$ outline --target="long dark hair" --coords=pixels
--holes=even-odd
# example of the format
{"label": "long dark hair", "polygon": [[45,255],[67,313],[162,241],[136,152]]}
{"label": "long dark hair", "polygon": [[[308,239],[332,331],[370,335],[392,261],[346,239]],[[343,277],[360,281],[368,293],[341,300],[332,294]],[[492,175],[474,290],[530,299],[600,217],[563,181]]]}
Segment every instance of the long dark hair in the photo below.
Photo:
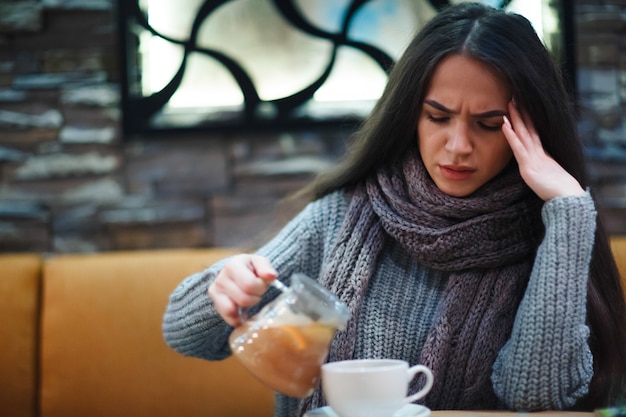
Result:
{"label": "long dark hair", "polygon": [[[526,18],[475,3],[461,3],[446,9],[426,24],[409,45],[403,55],[391,70],[387,86],[372,112],[355,135],[345,157],[334,169],[319,176],[302,192],[315,199],[338,189],[351,189],[382,167],[393,169],[398,166],[409,148],[417,146],[416,121],[434,70],[443,58],[452,54],[462,54],[478,59],[491,65],[508,79],[513,95],[519,106],[529,114],[547,152],[585,187],[590,186],[582,146],[577,134],[574,101],[565,87],[562,73]],[[610,248],[607,234],[599,218],[597,226],[588,283],[587,317],[591,332],[590,344],[594,360],[594,374],[588,395],[575,406],[579,409],[591,409],[614,404],[623,395],[626,376],[626,308],[618,272]]]}

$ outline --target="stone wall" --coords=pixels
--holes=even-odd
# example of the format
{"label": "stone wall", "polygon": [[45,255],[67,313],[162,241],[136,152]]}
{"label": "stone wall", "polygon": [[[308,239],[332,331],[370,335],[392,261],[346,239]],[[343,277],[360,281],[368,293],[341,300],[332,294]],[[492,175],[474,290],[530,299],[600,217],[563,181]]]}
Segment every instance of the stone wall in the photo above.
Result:
{"label": "stone wall", "polygon": [[[334,163],[342,153],[349,131],[334,130],[277,132],[273,134],[209,134],[150,138],[146,140],[122,140],[120,125],[116,33],[113,0],[1,0],[0,5],[0,251],[94,252],[108,250],[220,246],[254,246],[288,218],[298,206],[281,205],[281,198],[302,186],[312,175]],[[582,112],[581,132],[588,143],[596,188],[601,198],[603,213],[613,233],[626,233],[626,140],[624,111],[626,107],[626,1],[577,1],[578,79]]]}

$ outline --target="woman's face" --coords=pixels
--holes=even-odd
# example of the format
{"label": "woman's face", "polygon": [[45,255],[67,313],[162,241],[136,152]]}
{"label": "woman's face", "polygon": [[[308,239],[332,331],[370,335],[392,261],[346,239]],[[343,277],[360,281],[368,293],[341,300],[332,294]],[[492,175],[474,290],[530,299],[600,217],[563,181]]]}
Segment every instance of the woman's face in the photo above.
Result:
{"label": "woman's face", "polygon": [[468,196],[503,170],[511,159],[513,154],[502,131],[503,117],[507,112],[507,105],[511,98],[511,92],[505,79],[491,67],[481,61],[461,55],[452,55],[442,60],[434,73],[419,115],[417,125],[419,149],[427,171],[439,189],[449,195],[459,197]]}

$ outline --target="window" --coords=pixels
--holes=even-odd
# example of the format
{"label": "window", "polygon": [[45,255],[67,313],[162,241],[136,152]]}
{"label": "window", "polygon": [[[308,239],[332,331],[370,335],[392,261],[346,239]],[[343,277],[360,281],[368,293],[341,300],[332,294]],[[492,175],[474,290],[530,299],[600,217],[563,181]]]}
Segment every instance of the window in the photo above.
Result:
{"label": "window", "polygon": [[[399,56],[414,33],[441,8],[450,2],[438,0],[118,0],[121,40],[123,128],[127,135],[157,131],[235,129],[266,129],[358,122],[368,113],[384,88],[388,68]],[[571,11],[565,9],[565,1],[543,0],[483,1],[522,14],[531,21],[546,44],[561,59],[571,62],[571,55],[564,49]]]}

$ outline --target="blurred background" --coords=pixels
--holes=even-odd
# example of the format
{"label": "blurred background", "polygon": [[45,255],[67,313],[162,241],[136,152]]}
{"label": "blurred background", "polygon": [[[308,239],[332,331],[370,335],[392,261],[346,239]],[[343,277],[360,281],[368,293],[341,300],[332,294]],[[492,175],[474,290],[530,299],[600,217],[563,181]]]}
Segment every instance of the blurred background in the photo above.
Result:
{"label": "blurred background", "polygon": [[[332,165],[342,155],[350,135],[383,89],[386,69],[396,59],[414,29],[430,18],[445,1],[373,0],[358,10],[349,8],[357,2],[341,0],[292,1],[248,0],[215,1],[183,0],[99,0],[0,0],[0,251],[58,253],[223,246],[254,247],[291,216],[298,206],[282,204],[282,199],[305,184],[315,174]],[[585,144],[602,215],[612,235],[626,233],[626,0],[523,1],[485,2],[517,11],[529,17],[562,65],[580,106],[579,131]]]}

